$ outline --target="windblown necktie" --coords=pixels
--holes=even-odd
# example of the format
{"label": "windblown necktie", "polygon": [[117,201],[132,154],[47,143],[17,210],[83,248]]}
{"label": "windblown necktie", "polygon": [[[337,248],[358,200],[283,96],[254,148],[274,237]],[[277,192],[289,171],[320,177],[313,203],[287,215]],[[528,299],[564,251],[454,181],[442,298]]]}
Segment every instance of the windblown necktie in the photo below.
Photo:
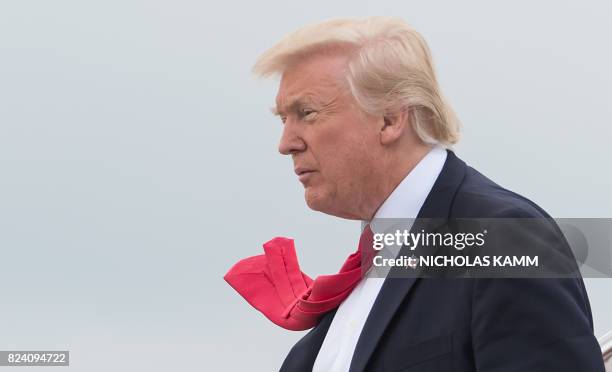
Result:
{"label": "windblown necktie", "polygon": [[369,268],[375,253],[372,246],[373,234],[368,224],[361,235],[358,250],[349,256],[337,274],[318,276],[313,280],[301,271],[298,263],[293,240],[279,236],[263,244],[264,254],[246,258],[236,263],[223,278],[254,307],[277,325],[290,330],[306,330],[316,325],[324,314],[336,308],[351,292]]}

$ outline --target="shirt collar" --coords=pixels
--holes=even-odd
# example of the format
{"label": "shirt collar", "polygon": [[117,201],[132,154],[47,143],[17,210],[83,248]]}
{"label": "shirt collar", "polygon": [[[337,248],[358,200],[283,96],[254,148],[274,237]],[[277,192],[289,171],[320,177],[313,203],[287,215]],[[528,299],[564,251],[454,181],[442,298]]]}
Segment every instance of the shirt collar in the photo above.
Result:
{"label": "shirt collar", "polygon": [[[378,209],[370,226],[374,232],[384,232],[385,228],[378,219],[412,219],[416,218],[419,212],[441,171],[445,162],[447,155],[446,151],[440,144],[432,147],[430,151],[421,160],[404,178],[386,199]],[[371,221],[362,221],[362,229],[363,227]]]}
{"label": "shirt collar", "polygon": [[[410,230],[414,221],[417,216],[441,171],[446,160],[447,152],[442,146],[434,146],[426,155],[405,177],[381,205],[377,211],[372,221],[362,221],[362,231],[368,223],[374,234],[394,232],[398,230]],[[397,256],[401,247],[385,245],[378,253],[384,257],[393,258]],[[376,268],[372,266],[368,269],[367,277],[385,278],[388,272],[388,268]]]}

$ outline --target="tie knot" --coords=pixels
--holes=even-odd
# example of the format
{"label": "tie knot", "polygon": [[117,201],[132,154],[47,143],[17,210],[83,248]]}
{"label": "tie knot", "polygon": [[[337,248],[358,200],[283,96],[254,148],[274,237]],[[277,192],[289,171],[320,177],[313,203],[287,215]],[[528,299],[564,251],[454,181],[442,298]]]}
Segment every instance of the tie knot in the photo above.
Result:
{"label": "tie knot", "polygon": [[367,224],[364,228],[360,236],[359,244],[359,248],[360,252],[365,253],[369,248],[370,250],[373,246],[373,232],[371,229],[370,224]]}
{"label": "tie knot", "polygon": [[370,228],[370,224],[367,224],[363,230],[360,237],[358,249],[361,259],[362,274],[364,274],[368,271],[371,266],[373,258],[376,255],[376,251],[373,246],[374,241],[373,236],[374,235],[372,229]]}

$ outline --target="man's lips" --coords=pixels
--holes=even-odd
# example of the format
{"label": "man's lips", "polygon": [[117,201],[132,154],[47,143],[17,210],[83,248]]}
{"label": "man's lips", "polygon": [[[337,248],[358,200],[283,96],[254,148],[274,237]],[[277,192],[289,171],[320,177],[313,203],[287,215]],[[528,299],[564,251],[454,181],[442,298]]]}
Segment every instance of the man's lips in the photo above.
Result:
{"label": "man's lips", "polygon": [[301,167],[298,167],[294,169],[295,174],[299,176],[302,174],[315,171],[313,169]]}
{"label": "man's lips", "polygon": [[298,176],[300,181],[303,182],[315,172],[317,171],[308,168],[298,167],[294,169],[295,174]]}

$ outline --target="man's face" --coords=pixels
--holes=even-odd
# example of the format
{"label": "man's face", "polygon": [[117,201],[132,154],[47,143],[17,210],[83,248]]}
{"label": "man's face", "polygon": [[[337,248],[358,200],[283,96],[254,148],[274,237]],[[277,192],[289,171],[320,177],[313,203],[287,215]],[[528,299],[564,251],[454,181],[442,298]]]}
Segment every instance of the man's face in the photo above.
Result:
{"label": "man's face", "polygon": [[376,164],[382,154],[379,138],[379,130],[383,125],[383,120],[365,114],[360,111],[344,80],[346,63],[346,58],[340,55],[317,54],[309,56],[293,65],[283,73],[276,101],[277,111],[284,123],[283,131],[279,146],[279,153],[292,156],[295,171],[305,189],[305,199],[311,209],[345,218],[363,219],[370,217],[363,213],[369,206],[369,195],[376,192],[377,182]]}

